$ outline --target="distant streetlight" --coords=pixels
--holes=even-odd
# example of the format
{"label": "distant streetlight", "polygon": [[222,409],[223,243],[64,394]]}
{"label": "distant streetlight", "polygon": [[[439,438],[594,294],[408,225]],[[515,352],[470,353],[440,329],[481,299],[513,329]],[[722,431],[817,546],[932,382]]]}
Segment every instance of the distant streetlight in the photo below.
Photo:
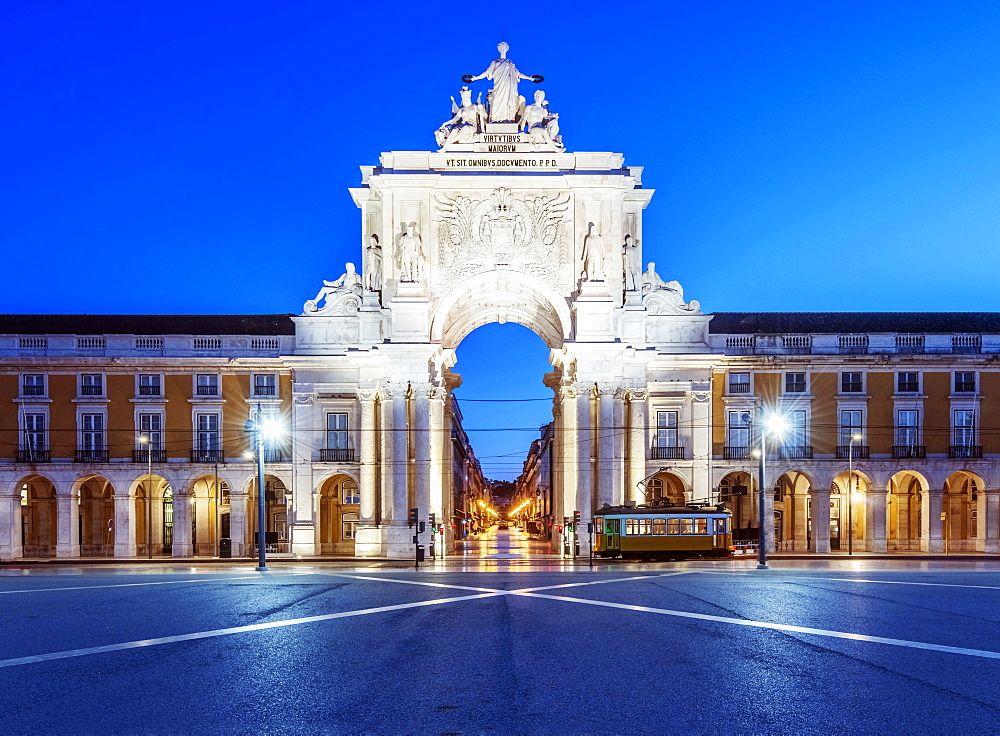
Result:
{"label": "distant streetlight", "polygon": [[847,482],[848,508],[848,552],[849,556],[853,555],[853,538],[854,534],[853,521],[853,497],[854,493],[853,482],[853,449],[854,443],[863,440],[862,434],[855,433],[850,437],[848,457],[849,463],[849,474]]}
{"label": "distant streetlight", "polygon": [[151,439],[149,435],[140,435],[137,440],[146,446],[147,462],[146,493],[146,532],[147,550],[148,558],[152,560],[152,535],[151,524],[152,480],[151,469],[152,447]]}
{"label": "distant streetlight", "polygon": [[258,528],[258,564],[255,570],[260,571],[267,571],[266,558],[266,503],[264,487],[264,440],[280,436],[281,430],[277,422],[272,419],[264,419],[259,403],[254,416],[245,423],[245,431],[252,437],[257,461]]}

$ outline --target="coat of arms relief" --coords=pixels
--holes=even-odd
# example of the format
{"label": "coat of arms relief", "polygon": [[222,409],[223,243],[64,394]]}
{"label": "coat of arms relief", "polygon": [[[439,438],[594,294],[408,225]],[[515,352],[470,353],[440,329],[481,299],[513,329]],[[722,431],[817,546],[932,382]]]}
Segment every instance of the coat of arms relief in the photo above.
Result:
{"label": "coat of arms relief", "polygon": [[502,187],[495,190],[486,198],[476,199],[461,194],[437,196],[437,266],[431,283],[434,293],[444,293],[457,283],[473,275],[506,266],[512,270],[532,275],[559,292],[570,291],[573,276],[567,239],[565,219],[570,200],[570,194],[514,196],[510,190]]}

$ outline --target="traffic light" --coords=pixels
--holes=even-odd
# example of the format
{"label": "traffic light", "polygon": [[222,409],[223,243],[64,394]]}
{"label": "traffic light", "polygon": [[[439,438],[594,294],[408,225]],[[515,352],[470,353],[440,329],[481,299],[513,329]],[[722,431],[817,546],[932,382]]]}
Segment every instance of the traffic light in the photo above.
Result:
{"label": "traffic light", "polygon": [[410,508],[408,516],[408,526],[413,527],[417,523],[418,519],[418,508]]}
{"label": "traffic light", "polygon": [[566,527],[567,531],[572,531],[572,519],[569,517],[563,517],[563,525]]}
{"label": "traffic light", "polygon": [[418,523],[418,534],[424,533],[425,531],[425,522],[421,521],[419,522]]}
{"label": "traffic light", "polygon": [[436,533],[437,529],[436,521],[436,517],[435,513],[429,513],[429,522],[431,529],[432,533]]}
{"label": "traffic light", "polygon": [[578,511],[574,511],[573,520],[573,527],[574,531],[578,529],[578,526],[581,520],[581,513]]}

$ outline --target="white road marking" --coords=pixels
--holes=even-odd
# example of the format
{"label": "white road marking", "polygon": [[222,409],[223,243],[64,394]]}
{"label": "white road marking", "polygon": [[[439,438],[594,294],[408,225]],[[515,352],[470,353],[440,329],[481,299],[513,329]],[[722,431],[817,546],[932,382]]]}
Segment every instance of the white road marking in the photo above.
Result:
{"label": "white road marking", "polygon": [[[803,576],[790,574],[789,578],[797,580],[807,580],[853,582],[863,583],[940,587],[967,588],[973,589],[1000,590],[1000,586],[971,585],[902,581],[849,578],[842,578],[811,576]],[[754,573],[744,573],[708,570],[698,570],[709,574],[754,577]]]}
{"label": "white road marking", "polygon": [[414,608],[496,596],[505,592],[499,592],[430,600],[292,619],[163,637],[99,646],[0,660],[0,668],[10,667],[69,658],[196,640],[254,631],[300,625],[310,623]]}
{"label": "white road marking", "polygon": [[370,576],[357,575],[342,573],[313,572],[309,574],[370,581],[385,582],[450,589],[506,594],[508,591],[491,588],[455,585],[451,584],[421,581]]}
{"label": "white road marking", "polygon": [[654,575],[646,575],[624,578],[561,584],[508,591],[511,594],[520,594],[530,592],[583,586],[596,585],[621,582],[629,582],[641,580],[649,580],[664,577],[691,574],[692,571],[678,571]]}
{"label": "white road marking", "polygon": [[536,593],[518,593],[519,596],[540,598],[627,610],[643,612],[745,626],[867,642],[994,659],[1000,659],[1000,652],[948,646],[912,641],[791,625],[718,616],[642,606]]}
{"label": "white road marking", "polygon": [[127,587],[182,584],[204,582],[218,582],[230,580],[238,580],[260,578],[260,574],[254,575],[231,577],[227,576],[215,578],[181,580],[173,581],[163,581],[136,583],[117,584],[82,586],[71,586],[41,589],[32,589],[0,591],[0,595],[22,594],[27,593],[68,591],[97,589]]}

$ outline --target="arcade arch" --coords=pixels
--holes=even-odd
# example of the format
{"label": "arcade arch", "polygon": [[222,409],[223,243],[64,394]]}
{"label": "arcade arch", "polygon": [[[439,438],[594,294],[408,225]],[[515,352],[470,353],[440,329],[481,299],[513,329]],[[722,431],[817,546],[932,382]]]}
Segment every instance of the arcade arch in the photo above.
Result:
{"label": "arcade arch", "polygon": [[20,496],[22,557],[52,557],[56,556],[58,533],[56,490],[52,482],[42,475],[25,476],[16,483]]}
{"label": "arcade arch", "polygon": [[354,542],[360,517],[360,495],[357,480],[345,474],[338,474],[324,480],[317,495],[318,541],[318,554],[350,554],[354,552]]}
{"label": "arcade arch", "polygon": [[[109,480],[102,476],[93,475],[79,480],[76,484],[75,492],[79,500],[79,544],[80,556],[111,556],[115,555],[116,537],[116,521],[114,497],[115,488]],[[120,540],[127,544],[130,540]]]}
{"label": "arcade arch", "polygon": [[888,486],[888,551],[918,551],[927,543],[928,535],[925,526],[927,513],[924,507],[929,488],[928,480],[918,472],[910,470],[903,470],[891,475]]}

